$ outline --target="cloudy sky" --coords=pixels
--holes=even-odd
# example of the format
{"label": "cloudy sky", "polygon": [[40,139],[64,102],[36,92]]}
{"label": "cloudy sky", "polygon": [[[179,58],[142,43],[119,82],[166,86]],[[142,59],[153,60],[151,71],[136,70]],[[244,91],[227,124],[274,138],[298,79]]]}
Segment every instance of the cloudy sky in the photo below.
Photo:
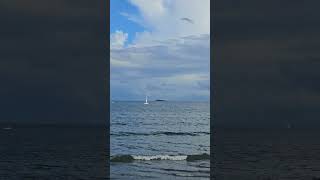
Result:
{"label": "cloudy sky", "polygon": [[209,67],[210,63],[210,0],[173,0],[111,0],[110,17],[111,21],[110,28],[110,46],[111,78],[111,98],[114,100],[143,100],[146,94],[152,99],[183,100],[193,100],[198,101],[209,100],[210,75],[210,71]]}

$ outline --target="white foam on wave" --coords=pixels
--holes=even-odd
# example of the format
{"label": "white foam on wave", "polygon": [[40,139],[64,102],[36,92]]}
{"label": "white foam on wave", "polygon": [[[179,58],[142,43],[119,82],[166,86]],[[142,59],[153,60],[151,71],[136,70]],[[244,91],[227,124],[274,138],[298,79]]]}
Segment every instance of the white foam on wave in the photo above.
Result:
{"label": "white foam on wave", "polygon": [[135,156],[131,156],[136,160],[142,160],[146,161],[155,160],[172,160],[177,161],[186,160],[187,158],[187,156],[185,155],[172,156],[168,155],[159,155],[149,156],[145,156],[133,155]]}

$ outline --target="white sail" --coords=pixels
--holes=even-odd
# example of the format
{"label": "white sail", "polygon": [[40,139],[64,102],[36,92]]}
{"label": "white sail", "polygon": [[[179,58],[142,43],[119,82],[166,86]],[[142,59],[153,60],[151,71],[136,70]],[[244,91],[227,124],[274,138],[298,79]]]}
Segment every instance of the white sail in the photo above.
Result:
{"label": "white sail", "polygon": [[147,97],[146,95],[146,99],[144,104],[149,104],[148,101]]}

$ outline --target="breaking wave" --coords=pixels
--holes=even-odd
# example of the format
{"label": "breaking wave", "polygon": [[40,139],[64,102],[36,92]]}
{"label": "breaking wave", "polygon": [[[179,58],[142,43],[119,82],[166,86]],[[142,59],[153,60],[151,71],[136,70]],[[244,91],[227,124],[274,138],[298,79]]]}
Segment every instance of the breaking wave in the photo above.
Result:
{"label": "breaking wave", "polygon": [[154,155],[150,156],[138,155],[118,155],[111,157],[110,161],[113,162],[132,162],[136,160],[141,161],[161,160],[165,160],[180,161],[184,160],[189,161],[208,160],[210,159],[210,155],[205,153],[201,154],[191,155]]}

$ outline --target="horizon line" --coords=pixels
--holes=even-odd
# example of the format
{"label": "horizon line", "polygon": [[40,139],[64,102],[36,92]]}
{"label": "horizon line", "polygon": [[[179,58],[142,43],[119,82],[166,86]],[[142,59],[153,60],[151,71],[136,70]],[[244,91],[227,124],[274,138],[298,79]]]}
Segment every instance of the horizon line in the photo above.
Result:
{"label": "horizon line", "polygon": [[[163,101],[178,102],[208,102],[211,100],[173,100],[159,99],[156,99],[152,100],[148,100],[150,101],[154,101],[161,100],[159,101],[157,102]],[[121,101],[126,102],[130,101],[139,102],[144,102],[144,100],[109,100],[112,101]]]}

